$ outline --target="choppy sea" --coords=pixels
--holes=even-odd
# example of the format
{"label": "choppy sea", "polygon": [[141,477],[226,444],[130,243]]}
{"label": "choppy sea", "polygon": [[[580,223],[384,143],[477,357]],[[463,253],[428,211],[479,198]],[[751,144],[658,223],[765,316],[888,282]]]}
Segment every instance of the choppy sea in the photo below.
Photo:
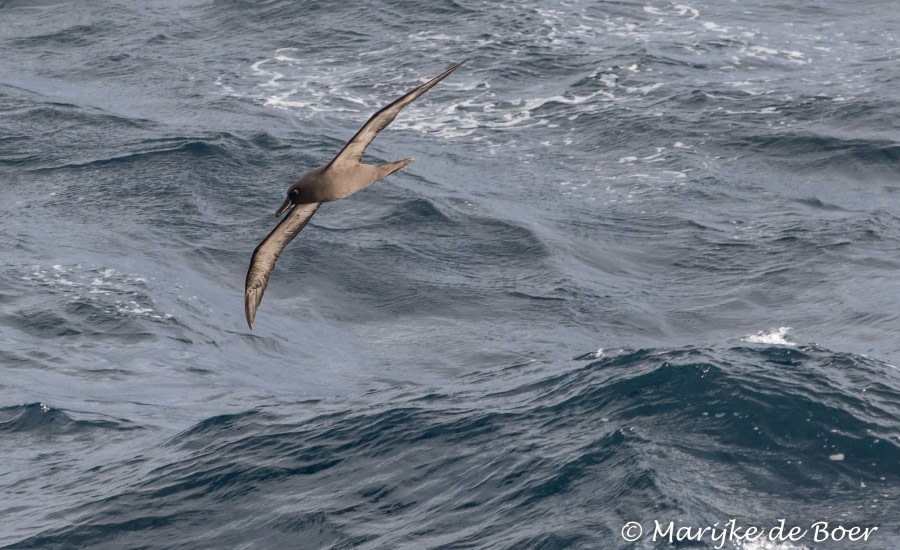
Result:
{"label": "choppy sea", "polygon": [[[0,0],[0,543],[3,548],[719,549],[900,548],[900,166],[900,14],[895,1],[560,0],[310,1],[183,0],[117,1]],[[251,252],[275,224],[274,213],[292,180],[329,160],[374,111],[467,56],[470,61],[404,111],[366,151],[371,164],[418,156],[418,162],[346,200],[324,205],[280,259],[251,333],[244,320],[243,283]]]}

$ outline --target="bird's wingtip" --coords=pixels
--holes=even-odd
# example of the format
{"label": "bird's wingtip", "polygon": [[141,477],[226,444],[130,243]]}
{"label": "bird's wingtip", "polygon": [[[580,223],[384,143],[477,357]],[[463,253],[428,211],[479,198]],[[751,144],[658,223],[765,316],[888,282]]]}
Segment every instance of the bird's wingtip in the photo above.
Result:
{"label": "bird's wingtip", "polygon": [[460,61],[451,67],[451,71],[455,70],[464,64],[471,60],[471,56],[466,58]]}
{"label": "bird's wingtip", "polygon": [[253,325],[255,318],[255,308],[251,301],[251,296],[249,290],[245,294],[245,313],[246,319],[248,326],[251,331],[253,330]]}

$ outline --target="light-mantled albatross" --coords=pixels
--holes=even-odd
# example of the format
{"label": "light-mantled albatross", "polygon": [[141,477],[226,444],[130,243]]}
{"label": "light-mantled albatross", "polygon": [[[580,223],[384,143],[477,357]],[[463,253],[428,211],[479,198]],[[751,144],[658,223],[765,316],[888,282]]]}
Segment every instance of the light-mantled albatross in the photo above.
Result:
{"label": "light-mantled albatross", "polygon": [[256,248],[252,256],[245,284],[245,311],[248,324],[252,331],[254,319],[276,261],[283,250],[291,240],[299,234],[322,203],[342,199],[405,167],[416,159],[411,158],[379,165],[362,164],[362,154],[379,132],[390,124],[401,110],[438,83],[468,60],[464,60],[448,69],[433,79],[403,96],[374,114],[352,138],[329,164],[309,171],[288,188],[286,199],[276,213],[276,217],[293,207],[287,215]]}

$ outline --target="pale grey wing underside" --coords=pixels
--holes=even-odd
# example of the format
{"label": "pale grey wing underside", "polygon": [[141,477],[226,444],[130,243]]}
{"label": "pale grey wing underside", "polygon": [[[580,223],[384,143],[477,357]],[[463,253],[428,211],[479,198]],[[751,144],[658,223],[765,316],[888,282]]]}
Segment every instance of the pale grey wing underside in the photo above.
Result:
{"label": "pale grey wing underside", "polygon": [[275,264],[280,254],[290,241],[302,230],[322,203],[312,203],[295,206],[288,214],[257,247],[252,256],[245,284],[245,311],[248,325],[252,329],[254,318]]}
{"label": "pale grey wing underside", "polygon": [[347,162],[355,164],[361,162],[362,156],[368,145],[372,142],[379,132],[390,124],[401,110],[449,75],[460,66],[468,60],[467,59],[451,67],[433,79],[396,100],[373,115],[329,164],[328,167]]}

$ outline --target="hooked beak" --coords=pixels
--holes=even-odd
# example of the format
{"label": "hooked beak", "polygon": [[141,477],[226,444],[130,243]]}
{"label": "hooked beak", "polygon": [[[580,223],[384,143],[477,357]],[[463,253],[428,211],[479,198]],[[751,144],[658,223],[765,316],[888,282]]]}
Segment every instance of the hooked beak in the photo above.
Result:
{"label": "hooked beak", "polygon": [[289,198],[285,200],[285,201],[281,206],[276,212],[274,216],[279,217],[292,205],[292,202],[290,198]]}

